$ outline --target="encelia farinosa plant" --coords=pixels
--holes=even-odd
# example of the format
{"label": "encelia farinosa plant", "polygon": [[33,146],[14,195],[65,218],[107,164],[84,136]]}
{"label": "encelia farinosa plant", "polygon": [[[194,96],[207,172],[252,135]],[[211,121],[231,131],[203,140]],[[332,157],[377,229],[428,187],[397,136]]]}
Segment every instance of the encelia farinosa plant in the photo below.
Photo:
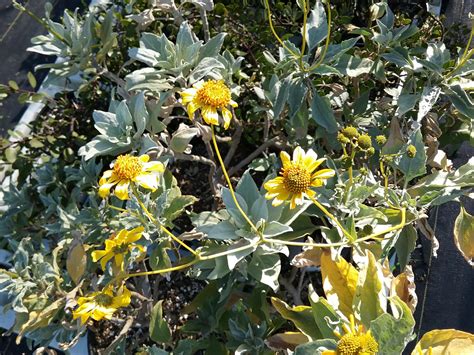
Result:
{"label": "encelia farinosa plant", "polygon": [[412,256],[419,237],[431,240],[430,258],[442,253],[428,215],[437,216],[439,206],[453,200],[462,205],[453,230],[455,244],[468,264],[474,265],[474,218],[465,208],[474,187],[474,159],[455,166],[449,158],[461,147],[472,143],[473,89],[472,28],[462,43],[450,41],[435,13],[415,21],[390,8],[385,1],[370,3],[356,22],[352,8],[332,1],[160,1],[104,0],[63,15],[59,22],[52,20],[50,3],[42,19],[15,1],[15,7],[43,25],[48,33],[33,38],[29,51],[58,58],[54,64],[39,64],[36,70],[50,70],[43,87],[57,87],[56,96],[21,91],[15,83],[0,86],[1,97],[20,95],[23,101],[40,101],[46,106],[29,134],[14,131],[2,145],[3,174],[0,246],[7,256],[0,272],[0,289],[3,308],[14,311],[17,342],[26,337],[32,346],[48,346],[55,340],[63,350],[73,350],[78,341],[87,337],[92,354],[322,354],[347,355],[390,354],[474,354],[474,335],[457,329],[437,329],[418,335],[414,314],[418,302]]}

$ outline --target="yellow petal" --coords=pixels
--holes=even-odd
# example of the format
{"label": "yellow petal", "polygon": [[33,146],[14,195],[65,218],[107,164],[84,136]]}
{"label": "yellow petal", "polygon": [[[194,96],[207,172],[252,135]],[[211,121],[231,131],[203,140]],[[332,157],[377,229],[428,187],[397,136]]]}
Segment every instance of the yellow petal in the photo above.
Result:
{"label": "yellow petal", "polygon": [[187,89],[182,92],[180,92],[181,100],[182,103],[185,104],[192,101],[196,95],[197,91],[195,88],[190,88],[188,89]]}
{"label": "yellow petal", "polygon": [[115,264],[116,266],[121,268],[122,265],[124,260],[124,255],[121,253],[117,254],[116,254],[114,258]]}
{"label": "yellow petal", "polygon": [[128,200],[129,198],[128,190],[129,186],[129,181],[127,180],[123,180],[119,182],[115,188],[114,193],[120,200]]}
{"label": "yellow petal", "polygon": [[96,262],[107,254],[107,251],[105,250],[96,250],[91,253],[91,255],[93,262]]}
{"label": "yellow petal", "polygon": [[110,182],[102,184],[99,188],[98,193],[101,198],[106,198],[110,193],[110,189],[118,182],[114,181],[112,182]]}
{"label": "yellow petal", "polygon": [[102,257],[102,258],[100,262],[102,270],[105,270],[108,262],[114,255],[114,254],[110,252],[106,254]]}
{"label": "yellow petal", "polygon": [[280,154],[280,160],[281,158],[283,168],[289,168],[287,167],[291,166],[291,160],[290,156],[287,152],[283,151]]}
{"label": "yellow petal", "polygon": [[220,111],[222,111],[222,116],[224,120],[224,129],[227,129],[230,125],[232,118],[232,113],[228,109],[224,108]]}
{"label": "yellow petal", "polygon": [[198,110],[201,106],[197,103],[194,101],[193,101],[188,104],[187,109],[188,117],[192,120],[194,118],[194,114],[196,110]]}
{"label": "yellow petal", "polygon": [[130,244],[135,242],[139,240],[142,236],[143,230],[144,232],[144,227],[142,226],[135,228],[129,232],[124,240],[125,243]]}
{"label": "yellow petal", "polygon": [[145,154],[144,154],[140,156],[139,159],[142,163],[147,163],[150,159],[149,155]]}
{"label": "yellow petal", "polygon": [[288,200],[290,194],[287,192],[285,193],[281,193],[274,198],[272,202],[273,207],[274,206],[278,206],[280,205],[287,200]]}
{"label": "yellow petal", "polygon": [[235,101],[231,100],[230,100],[229,104],[233,107],[235,108],[239,106],[238,105]]}
{"label": "yellow petal", "polygon": [[164,172],[165,168],[163,164],[161,162],[157,161],[153,161],[151,162],[145,163],[144,166],[143,165],[145,171],[152,172]]}
{"label": "yellow petal", "polygon": [[102,175],[101,179],[99,181],[99,186],[100,186],[106,183],[108,179],[112,176],[113,172],[113,170],[106,170]]}
{"label": "yellow petal", "polygon": [[304,164],[307,169],[312,172],[313,171],[317,169],[326,159],[325,158],[321,158],[316,160],[310,159],[310,161],[305,160]]}
{"label": "yellow petal", "polygon": [[279,187],[283,185],[283,177],[276,177],[264,183],[264,188],[267,190],[271,190]]}
{"label": "yellow petal", "polygon": [[332,169],[321,169],[323,170],[316,171],[316,172],[312,174],[312,178],[324,179],[328,179],[334,176],[335,175],[335,171]]}
{"label": "yellow petal", "polygon": [[147,189],[149,189],[155,191],[158,187],[158,178],[156,175],[147,173],[149,174],[141,174],[135,178],[135,182],[141,186]]}
{"label": "yellow petal", "polygon": [[208,106],[207,106],[203,108],[202,107],[201,113],[204,120],[207,124],[213,125],[217,125],[219,124],[218,119],[218,114],[216,109],[212,107]]}
{"label": "yellow petal", "polygon": [[299,146],[298,147],[297,146],[293,152],[293,162],[297,164],[303,163],[302,162],[305,154],[303,149]]}

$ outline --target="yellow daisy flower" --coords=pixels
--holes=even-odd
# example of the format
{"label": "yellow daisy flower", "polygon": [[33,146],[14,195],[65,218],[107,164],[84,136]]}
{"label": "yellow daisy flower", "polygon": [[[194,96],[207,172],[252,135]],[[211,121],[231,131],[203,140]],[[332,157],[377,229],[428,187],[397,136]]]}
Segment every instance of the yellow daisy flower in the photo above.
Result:
{"label": "yellow daisy flower", "polygon": [[332,350],[326,350],[322,352],[322,355],[375,355],[378,351],[378,343],[371,334],[370,330],[366,333],[363,325],[356,326],[353,315],[350,315],[350,327],[343,325],[345,333],[344,336],[337,332],[334,333],[339,337],[336,351]]}
{"label": "yellow daisy flower", "polygon": [[99,182],[99,194],[102,198],[106,198],[110,193],[111,188],[115,185],[114,193],[119,199],[124,200],[129,199],[128,188],[131,183],[135,183],[145,188],[153,191],[157,189],[158,185],[158,177],[157,173],[164,171],[164,165],[160,162],[149,162],[150,157],[145,154],[137,157],[128,154],[118,156],[113,166],[112,170],[108,170],[104,172]]}
{"label": "yellow daisy flower", "polygon": [[293,159],[290,158],[289,154],[283,151],[280,154],[283,166],[279,176],[266,182],[263,187],[268,191],[265,196],[268,200],[273,199],[272,206],[280,206],[285,200],[290,200],[290,208],[293,209],[297,205],[302,204],[305,195],[312,197],[316,194],[311,188],[314,187],[319,187],[324,184],[324,180],[335,176],[335,171],[331,169],[326,169],[316,170],[325,160],[325,158],[317,159],[317,154],[311,149],[306,152],[299,146],[293,151]]}
{"label": "yellow daisy flower", "polygon": [[219,125],[219,110],[226,130],[229,126],[232,118],[232,113],[228,108],[228,106],[237,107],[237,103],[231,99],[231,90],[226,86],[222,80],[210,80],[205,82],[201,81],[193,85],[193,87],[185,90],[180,93],[181,97],[181,103],[187,106],[187,111],[190,119],[194,119],[194,113],[199,109],[201,110],[201,114],[205,122],[210,125]]}
{"label": "yellow daisy flower", "polygon": [[96,250],[91,253],[92,259],[95,262],[101,259],[100,263],[103,270],[104,270],[107,263],[110,259],[114,258],[115,264],[117,268],[122,268],[123,261],[126,254],[134,249],[138,249],[142,254],[145,250],[142,245],[133,243],[137,241],[142,237],[142,233],[145,228],[141,226],[129,231],[125,229],[120,230],[117,235],[113,234],[110,238],[105,241],[105,250]]}
{"label": "yellow daisy flower", "polygon": [[73,311],[73,318],[76,319],[80,317],[82,325],[84,324],[91,318],[98,321],[104,318],[109,320],[118,308],[127,307],[131,301],[131,292],[124,286],[119,288],[118,292],[114,293],[112,287],[108,286],[103,290],[98,292],[94,292],[84,297],[79,297],[77,301],[78,305],[77,309]]}

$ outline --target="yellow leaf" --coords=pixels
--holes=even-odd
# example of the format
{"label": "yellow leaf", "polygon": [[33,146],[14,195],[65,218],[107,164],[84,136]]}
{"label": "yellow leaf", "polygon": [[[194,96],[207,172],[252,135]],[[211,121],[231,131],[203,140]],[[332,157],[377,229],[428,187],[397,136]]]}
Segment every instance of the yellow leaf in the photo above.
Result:
{"label": "yellow leaf", "polygon": [[69,251],[66,263],[66,267],[68,272],[75,284],[78,284],[85,271],[86,267],[87,259],[84,246],[79,242],[75,242],[73,241],[69,250]]}
{"label": "yellow leaf", "polygon": [[356,292],[353,303],[354,314],[367,328],[370,327],[370,322],[386,312],[388,291],[384,286],[384,275],[382,271],[382,266],[376,260],[373,254],[369,251],[367,251],[366,261],[359,273]]}
{"label": "yellow leaf", "polygon": [[334,309],[339,309],[347,318],[352,312],[352,306],[358,279],[358,271],[349,263],[340,256],[337,261],[332,260],[330,253],[326,251],[321,255],[321,269],[323,281],[323,287],[328,301]]}
{"label": "yellow leaf", "polygon": [[470,265],[474,267],[474,217],[465,210],[462,205],[460,213],[456,219],[454,229],[454,240],[457,247],[460,251],[463,256]]}
{"label": "yellow leaf", "polygon": [[412,355],[468,355],[474,354],[474,335],[469,333],[460,331],[453,329],[444,329],[440,330],[433,330],[423,335],[423,336],[416,346],[412,353]]}

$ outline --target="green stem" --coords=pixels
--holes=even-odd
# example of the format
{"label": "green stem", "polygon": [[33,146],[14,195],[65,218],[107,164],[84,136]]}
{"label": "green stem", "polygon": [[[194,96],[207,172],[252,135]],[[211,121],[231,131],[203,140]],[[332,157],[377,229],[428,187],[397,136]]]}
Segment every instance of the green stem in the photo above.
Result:
{"label": "green stem", "polygon": [[155,225],[169,236],[176,242],[194,255],[199,256],[197,252],[195,250],[188,246],[182,241],[178,238],[164,226],[157,221],[154,217],[148,210],[147,208],[141,200],[139,196],[138,192],[134,186],[132,184],[132,187],[133,193],[139,204],[142,209],[147,216]]}
{"label": "green stem", "polygon": [[336,217],[329,212],[322,204],[313,197],[308,196],[311,201],[329,218],[342,230],[343,234],[347,236],[351,241],[354,239],[352,235],[343,227]]}
{"label": "green stem", "polygon": [[215,135],[214,127],[215,126],[211,125],[211,133],[213,145],[223,173],[227,183],[233,200],[237,208],[243,217],[254,231],[261,237],[262,237],[261,233],[243,210],[239,203],[237,199],[229,176],[223,160],[220,153],[217,143]]}
{"label": "green stem", "polygon": [[331,10],[330,1],[328,0],[327,2],[327,6],[328,26],[328,30],[324,49],[317,63],[310,67],[308,70],[309,71],[315,70],[317,68],[321,65],[326,55],[330,40],[331,26]]}

